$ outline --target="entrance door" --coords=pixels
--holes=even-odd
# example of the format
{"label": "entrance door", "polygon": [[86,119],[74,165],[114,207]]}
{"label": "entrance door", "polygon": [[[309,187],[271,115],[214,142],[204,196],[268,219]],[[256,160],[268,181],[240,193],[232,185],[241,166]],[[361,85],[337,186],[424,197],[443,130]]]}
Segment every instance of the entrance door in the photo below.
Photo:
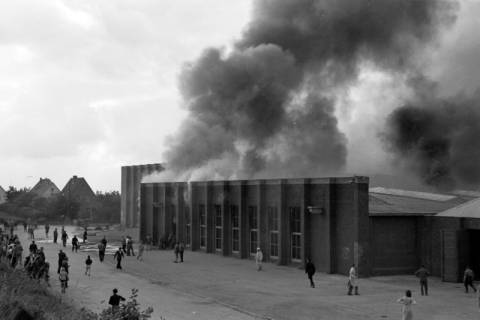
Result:
{"label": "entrance door", "polygon": [[460,282],[462,277],[462,273],[466,263],[469,243],[468,238],[468,232],[465,230],[442,230],[442,264],[441,268],[442,280],[448,282]]}

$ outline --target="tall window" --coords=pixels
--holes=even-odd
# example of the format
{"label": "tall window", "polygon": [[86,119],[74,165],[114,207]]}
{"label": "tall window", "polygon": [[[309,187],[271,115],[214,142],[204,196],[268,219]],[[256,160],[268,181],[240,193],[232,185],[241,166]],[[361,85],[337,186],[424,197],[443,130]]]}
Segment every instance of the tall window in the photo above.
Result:
{"label": "tall window", "polygon": [[191,246],[191,216],[190,211],[188,206],[184,206],[184,210],[185,226],[185,244],[187,247]]}
{"label": "tall window", "polygon": [[250,235],[249,240],[250,238],[250,251],[251,255],[256,253],[256,249],[258,246],[258,226],[257,207],[255,206],[249,206],[248,209],[248,216]]}
{"label": "tall window", "polygon": [[206,216],[205,205],[199,205],[199,217],[200,237],[200,248],[205,248],[206,246]]}
{"label": "tall window", "polygon": [[290,207],[290,215],[291,237],[291,259],[296,261],[300,261],[302,257],[301,256],[301,239],[302,235],[301,230],[301,212],[300,207]]}
{"label": "tall window", "polygon": [[238,252],[239,250],[239,244],[240,232],[239,225],[240,227],[239,219],[239,215],[238,206],[234,205],[230,205],[231,218],[232,238],[232,252]]}
{"label": "tall window", "polygon": [[177,222],[176,211],[176,206],[172,204],[171,206],[170,204],[170,212],[169,212],[171,219],[171,226],[173,234],[176,234],[176,226]]}
{"label": "tall window", "polygon": [[277,209],[276,207],[267,207],[267,212],[269,220],[270,238],[270,256],[276,258],[274,257],[278,257],[279,253],[278,247],[279,235],[279,221]]}
{"label": "tall window", "polygon": [[217,250],[221,250],[222,248],[222,210],[220,205],[216,205],[214,206],[215,214],[215,249]]}

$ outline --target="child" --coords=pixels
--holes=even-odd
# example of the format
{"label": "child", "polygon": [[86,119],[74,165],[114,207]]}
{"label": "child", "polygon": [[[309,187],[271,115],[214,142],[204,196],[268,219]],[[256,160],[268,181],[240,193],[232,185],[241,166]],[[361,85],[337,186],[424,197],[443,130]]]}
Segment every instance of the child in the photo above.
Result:
{"label": "child", "polygon": [[65,293],[65,290],[68,286],[68,274],[65,269],[66,268],[62,267],[59,274],[59,279],[61,282],[61,292],[64,293]]}
{"label": "child", "polygon": [[85,275],[91,276],[90,275],[92,262],[93,262],[89,255],[88,256],[85,263],[86,263],[86,268]]}
{"label": "child", "polygon": [[402,320],[411,320],[413,319],[413,315],[411,307],[413,304],[417,304],[415,300],[413,300],[412,295],[410,290],[407,290],[405,296],[396,301],[402,304],[403,304],[402,313]]}

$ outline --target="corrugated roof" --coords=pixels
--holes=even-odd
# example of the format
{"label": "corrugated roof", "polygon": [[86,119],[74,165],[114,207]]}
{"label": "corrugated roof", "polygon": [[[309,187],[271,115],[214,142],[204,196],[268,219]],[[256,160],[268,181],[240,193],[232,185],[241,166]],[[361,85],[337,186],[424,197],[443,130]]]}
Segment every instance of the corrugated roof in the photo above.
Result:
{"label": "corrugated roof", "polygon": [[450,195],[434,193],[414,191],[410,190],[394,189],[390,188],[378,187],[373,187],[375,188],[370,188],[370,192],[381,194],[392,195],[397,196],[414,198],[421,199],[436,201],[448,201],[457,197],[454,195]]}
{"label": "corrugated roof", "polygon": [[438,201],[412,197],[370,192],[369,195],[369,214],[372,216],[405,216],[428,215],[434,215],[438,213],[457,206],[471,199],[472,198],[458,197],[454,197],[447,201]]}
{"label": "corrugated roof", "polygon": [[480,199],[477,198],[449,209],[441,212],[435,216],[442,217],[446,217],[469,218],[480,218]]}

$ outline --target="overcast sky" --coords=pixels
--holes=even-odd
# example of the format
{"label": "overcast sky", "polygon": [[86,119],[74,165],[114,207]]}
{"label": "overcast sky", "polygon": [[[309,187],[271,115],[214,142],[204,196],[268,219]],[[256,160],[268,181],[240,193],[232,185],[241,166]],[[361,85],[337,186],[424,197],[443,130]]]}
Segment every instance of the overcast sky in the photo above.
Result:
{"label": "overcast sky", "polygon": [[[60,0],[38,1],[0,1],[0,185],[6,188],[10,185],[32,187],[40,177],[50,177],[61,189],[72,175],[84,176],[94,190],[120,190],[120,166],[125,165],[161,162],[165,138],[174,133],[185,116],[177,86],[178,77],[183,63],[195,60],[204,48],[211,46],[228,46],[238,37],[250,18],[251,0],[181,0],[169,1],[147,0]],[[358,174],[372,173],[370,169],[381,168],[385,155],[377,140],[378,130],[389,110],[402,103],[398,83],[387,75],[367,68],[345,94],[346,106],[337,105],[339,128],[348,138],[348,171]],[[480,0],[463,0],[455,25],[443,33],[425,61],[426,75],[439,83],[442,93],[449,95],[478,88],[480,81],[480,17]],[[378,105],[382,105],[383,111],[379,112]]]}
{"label": "overcast sky", "polygon": [[50,177],[61,189],[72,175],[84,176],[94,190],[120,190],[120,165],[161,162],[164,138],[175,131],[185,113],[180,107],[177,80],[183,63],[195,59],[206,46],[227,46],[238,37],[249,17],[251,1],[199,0],[177,0],[173,1],[137,0],[126,1],[72,0],[30,1],[0,1],[0,185],[6,188],[10,185],[31,187],[42,177]]}

